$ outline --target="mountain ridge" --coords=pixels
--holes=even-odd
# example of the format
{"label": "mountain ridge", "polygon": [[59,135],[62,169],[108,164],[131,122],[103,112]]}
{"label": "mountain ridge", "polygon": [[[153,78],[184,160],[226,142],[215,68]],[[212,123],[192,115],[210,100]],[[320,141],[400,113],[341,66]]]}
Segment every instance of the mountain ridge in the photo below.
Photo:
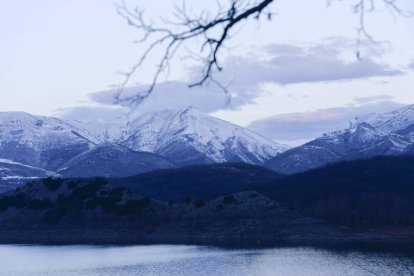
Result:
{"label": "mountain ridge", "polygon": [[[86,122],[77,121],[72,122],[50,117],[37,116],[22,112],[0,112],[0,158],[56,173],[64,172],[68,176],[75,177],[77,171],[85,173],[87,167],[80,164],[93,164],[90,170],[95,172],[89,176],[127,176],[146,171],[145,167],[157,170],[174,165],[180,166],[234,162],[242,162],[257,165],[262,165],[279,173],[288,174],[304,171],[340,161],[368,158],[379,155],[398,155],[414,153],[414,105],[371,117],[362,122],[354,121],[349,128],[329,133],[315,139],[301,146],[289,149],[284,146],[242,127],[200,112],[193,107],[178,109],[167,109],[126,117],[112,121]],[[150,158],[142,152],[148,152],[155,154]],[[122,162],[122,158],[130,160],[130,169],[127,162]],[[146,160],[147,165],[139,161],[139,157]],[[2,169],[12,175],[9,168]],[[89,175],[79,173],[79,177]],[[72,160],[69,167],[65,165]],[[98,162],[102,162],[100,170]],[[125,174],[118,174],[122,170]],[[111,155],[116,157],[111,160]]]}
{"label": "mountain ridge", "polygon": [[349,128],[329,133],[315,139],[301,146],[288,150],[277,156],[268,160],[264,165],[268,168],[274,170],[280,173],[294,173],[304,171],[322,166],[330,163],[361,158],[367,158],[380,155],[397,155],[411,153],[410,149],[414,143],[414,105],[411,105],[391,112],[378,115],[361,122],[354,122]]}
{"label": "mountain ridge", "polygon": [[[22,112],[0,112],[0,157],[12,161],[72,177],[79,176],[126,176],[148,171],[142,168],[158,169],[194,164],[232,162],[244,162],[258,165],[285,150],[285,146],[265,138],[249,130],[231,123],[200,112],[193,107],[176,110],[168,109],[147,113],[137,116],[130,116],[107,122],[67,121],[52,117],[37,116]],[[88,174],[86,164],[91,165],[88,172],[94,174]],[[107,157],[111,155],[116,157],[112,160]],[[123,157],[131,162],[123,162]]]}
{"label": "mountain ridge", "polygon": [[[279,144],[263,137],[249,130],[228,122],[205,114],[200,112],[193,107],[186,107],[188,108],[178,110],[166,109],[159,111],[146,113],[134,120],[129,121],[128,126],[119,141],[128,147],[136,150],[154,152],[166,157],[174,158],[176,160],[181,158],[183,161],[178,163],[184,165],[199,163],[209,163],[241,161],[246,163],[259,164],[285,150],[285,146]],[[193,154],[195,158],[188,158]]]}
{"label": "mountain ridge", "polygon": [[138,152],[122,146],[110,143],[102,143],[70,160],[56,172],[65,177],[119,177],[138,174],[157,169],[170,168],[176,167],[175,165],[164,158],[153,153],[145,152]]}

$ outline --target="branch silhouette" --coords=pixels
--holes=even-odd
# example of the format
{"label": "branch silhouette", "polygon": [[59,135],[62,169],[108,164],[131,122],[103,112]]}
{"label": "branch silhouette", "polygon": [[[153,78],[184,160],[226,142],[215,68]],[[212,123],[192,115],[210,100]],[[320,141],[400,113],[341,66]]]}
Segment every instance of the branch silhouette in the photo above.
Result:
{"label": "branch silhouette", "polygon": [[[255,1],[243,0],[230,0],[225,7],[217,0],[218,10],[213,16],[206,12],[202,12],[197,15],[191,14],[187,8],[184,0],[181,6],[176,6],[173,15],[176,21],[163,20],[163,26],[156,26],[144,17],[144,11],[136,7],[131,8],[123,1],[116,5],[118,14],[126,20],[128,24],[142,32],[142,38],[136,42],[140,44],[148,44],[137,61],[127,72],[122,73],[126,79],[121,83],[115,98],[117,102],[126,102],[132,105],[138,105],[150,95],[154,90],[162,73],[170,70],[170,62],[179,50],[189,43],[201,40],[199,50],[193,51],[192,55],[197,58],[201,65],[200,76],[197,80],[188,84],[189,88],[211,83],[218,86],[227,96],[228,103],[231,96],[228,85],[224,85],[215,79],[213,75],[223,70],[221,63],[220,54],[226,41],[231,39],[232,31],[244,21],[266,19],[271,21],[274,14],[269,11],[270,6],[276,2],[275,0],[260,0]],[[378,3],[382,3],[393,13],[405,17],[410,17],[414,14],[400,7],[397,0],[357,0],[352,3],[353,10],[358,16],[357,45],[356,56],[360,60],[360,45],[364,39],[374,43],[378,43],[370,34],[366,27],[366,14],[375,11]],[[162,53],[158,58],[156,69],[151,82],[145,90],[130,96],[122,96],[124,88],[138,69],[142,67],[150,54],[154,53],[160,48]],[[345,0],[325,0],[330,7],[331,3]]]}

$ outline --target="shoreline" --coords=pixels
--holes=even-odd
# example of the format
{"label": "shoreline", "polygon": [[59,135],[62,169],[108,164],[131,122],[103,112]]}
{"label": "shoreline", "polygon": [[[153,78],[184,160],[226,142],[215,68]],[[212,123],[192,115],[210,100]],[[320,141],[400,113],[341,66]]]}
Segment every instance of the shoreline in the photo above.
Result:
{"label": "shoreline", "polygon": [[291,237],[284,239],[276,239],[252,237],[247,237],[242,239],[238,238],[223,237],[219,238],[202,238],[191,236],[174,237],[172,236],[158,236],[128,235],[124,234],[118,235],[111,231],[98,233],[95,229],[93,235],[88,235],[88,233],[80,233],[76,231],[61,231],[51,230],[41,233],[34,233],[30,231],[15,231],[0,230],[0,245],[62,246],[126,246],[174,245],[197,246],[209,246],[228,249],[264,249],[290,247],[308,247],[324,249],[334,249],[353,250],[357,249],[364,250],[406,250],[414,253],[414,240],[400,237],[380,237],[376,235],[368,236],[364,238],[358,235],[353,235],[346,237],[325,238],[321,237],[309,238],[295,238]]}

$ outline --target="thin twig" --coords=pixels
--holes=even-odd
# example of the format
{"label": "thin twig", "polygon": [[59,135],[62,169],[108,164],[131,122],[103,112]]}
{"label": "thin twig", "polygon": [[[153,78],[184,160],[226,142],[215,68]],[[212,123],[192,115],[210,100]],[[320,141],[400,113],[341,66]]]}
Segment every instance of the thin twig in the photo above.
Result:
{"label": "thin twig", "polygon": [[[230,38],[234,27],[244,20],[251,19],[258,20],[266,8],[276,0],[263,0],[253,3],[243,0],[232,0],[226,9],[217,0],[219,11],[215,16],[211,16],[205,12],[201,12],[198,16],[191,15],[184,2],[181,6],[176,6],[174,13],[177,22],[169,21],[163,18],[162,21],[169,26],[168,28],[155,26],[144,18],[144,12],[136,8],[132,9],[128,7],[124,1],[116,5],[118,13],[127,21],[129,25],[143,32],[143,37],[135,43],[143,43],[148,42],[149,44],[140,56],[136,64],[131,67],[129,71],[123,73],[124,79],[116,96],[116,101],[127,101],[131,103],[140,103],[152,93],[159,80],[160,75],[165,71],[169,69],[169,62],[180,49],[183,45],[201,38],[202,40],[200,47],[200,60],[203,65],[201,70],[202,74],[199,80],[189,84],[189,87],[201,86],[209,82],[214,83],[223,90],[229,100],[231,97],[228,87],[220,83],[213,78],[213,72],[220,71],[224,68],[220,64],[220,52],[223,47],[225,42]],[[142,67],[150,54],[154,52],[156,48],[161,48],[163,53],[159,60],[153,79],[147,90],[132,96],[126,97],[121,97],[124,88],[138,69]],[[268,13],[266,18],[271,19],[271,13]]]}

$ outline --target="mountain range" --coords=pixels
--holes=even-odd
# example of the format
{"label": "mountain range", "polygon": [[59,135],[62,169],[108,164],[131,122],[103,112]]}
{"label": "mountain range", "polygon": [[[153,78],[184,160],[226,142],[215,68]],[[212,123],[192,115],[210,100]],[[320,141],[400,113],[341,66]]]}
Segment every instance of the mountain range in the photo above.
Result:
{"label": "mountain range", "polygon": [[135,119],[126,121],[117,141],[131,149],[141,151],[153,152],[172,160],[178,165],[230,162],[242,162],[254,164],[261,164],[286,149],[286,146],[277,143],[239,126],[213,117],[200,112],[192,106],[182,110],[165,110],[147,113]]}
{"label": "mountain range", "polygon": [[[247,129],[202,113],[192,107],[179,110],[165,110],[147,113],[136,117],[128,116],[109,122],[95,122],[67,121],[56,118],[31,115],[23,112],[0,112],[0,158],[9,162],[0,162],[1,181],[0,190],[8,189],[10,185],[26,181],[33,178],[49,176],[76,177],[91,177],[96,176],[117,177],[128,176],[153,170],[187,165],[232,162],[241,162],[253,164],[260,164],[284,151],[287,147],[265,138]],[[9,166],[14,163],[13,169]]]}
{"label": "mountain range", "polygon": [[363,122],[353,121],[348,128],[328,133],[305,144],[291,149],[244,128],[200,112],[193,107],[177,110],[167,109],[135,116],[130,115],[110,122],[93,122],[69,121],[51,117],[36,116],[21,112],[0,112],[0,192],[33,179],[51,176],[56,177],[92,177],[96,176],[115,177],[126,177],[155,170],[201,164],[237,162],[263,166],[282,174],[290,174],[309,170],[337,162],[383,155],[402,155],[414,153],[414,104],[388,113],[370,116]]}
{"label": "mountain range", "polygon": [[35,116],[19,112],[0,113],[0,203],[1,241],[9,243],[114,243],[173,242],[216,243],[233,241],[257,244],[258,240],[267,244],[282,242],[308,243],[355,242],[412,242],[414,220],[412,200],[414,196],[413,180],[414,148],[414,104],[392,112],[370,117],[364,121],[353,121],[347,129],[328,133],[301,146],[289,149],[239,126],[206,115],[192,108],[159,111],[109,122],[71,122],[55,118]]}
{"label": "mountain range", "polygon": [[398,110],[383,114],[372,116],[365,121],[361,122],[354,122],[346,129],[326,134],[303,145],[289,150],[279,155],[272,158],[265,163],[265,166],[280,173],[293,173],[300,172],[319,167],[332,163],[347,160],[351,160],[382,155],[397,155],[412,154],[414,145],[414,105],[410,105]]}

